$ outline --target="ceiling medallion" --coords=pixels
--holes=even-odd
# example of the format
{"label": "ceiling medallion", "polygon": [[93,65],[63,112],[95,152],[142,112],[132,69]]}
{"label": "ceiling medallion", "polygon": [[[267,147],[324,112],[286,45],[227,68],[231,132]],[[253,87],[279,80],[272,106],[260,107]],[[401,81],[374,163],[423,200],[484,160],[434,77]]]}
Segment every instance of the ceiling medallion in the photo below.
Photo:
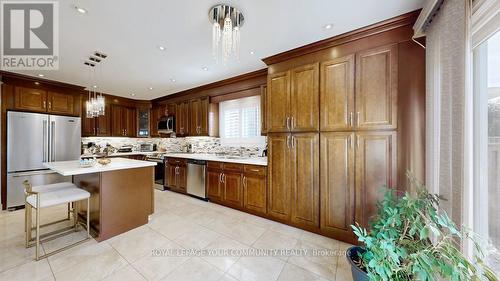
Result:
{"label": "ceiling medallion", "polygon": [[240,37],[240,28],[243,26],[244,20],[243,14],[238,10],[232,6],[220,4],[211,8],[209,12],[209,18],[212,25],[212,50],[214,58],[217,62],[221,60],[225,63],[232,57],[239,59]]}

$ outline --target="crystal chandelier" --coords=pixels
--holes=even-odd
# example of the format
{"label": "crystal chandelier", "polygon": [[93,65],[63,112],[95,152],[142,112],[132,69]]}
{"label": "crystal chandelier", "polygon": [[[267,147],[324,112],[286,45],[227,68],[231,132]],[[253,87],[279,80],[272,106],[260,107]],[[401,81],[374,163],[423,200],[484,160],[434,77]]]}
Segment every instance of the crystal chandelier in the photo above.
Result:
{"label": "crystal chandelier", "polygon": [[212,7],[209,13],[209,18],[212,24],[212,50],[214,58],[217,62],[221,59],[225,64],[231,56],[239,60],[240,36],[240,29],[244,22],[243,14],[238,10],[231,6],[222,4]]}
{"label": "crystal chandelier", "polygon": [[86,102],[86,118],[92,118],[97,117],[105,115],[105,98],[102,93],[98,93],[96,90],[98,85],[92,85],[94,80],[95,76],[94,66],[89,66],[89,70],[90,74],[88,92],[88,99]]}

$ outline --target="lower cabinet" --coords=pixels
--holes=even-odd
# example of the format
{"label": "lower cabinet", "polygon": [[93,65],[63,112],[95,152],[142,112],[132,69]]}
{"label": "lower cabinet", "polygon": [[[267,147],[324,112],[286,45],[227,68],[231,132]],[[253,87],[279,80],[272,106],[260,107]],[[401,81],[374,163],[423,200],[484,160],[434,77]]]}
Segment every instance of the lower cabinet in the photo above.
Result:
{"label": "lower cabinet", "polygon": [[268,133],[269,160],[268,201],[268,213],[270,216],[285,222],[292,222],[294,225],[306,227],[319,227],[319,133],[296,133],[292,134]]}
{"label": "lower cabinet", "polygon": [[164,175],[165,175],[164,185],[171,190],[177,192],[186,193],[187,179],[187,163],[186,159],[169,158],[165,160],[165,171]]}
{"label": "lower cabinet", "polygon": [[241,209],[245,209],[251,212],[266,213],[266,168],[262,166],[247,165],[230,163],[212,162],[208,162],[207,177],[206,183],[207,195],[210,201],[231,207]]}

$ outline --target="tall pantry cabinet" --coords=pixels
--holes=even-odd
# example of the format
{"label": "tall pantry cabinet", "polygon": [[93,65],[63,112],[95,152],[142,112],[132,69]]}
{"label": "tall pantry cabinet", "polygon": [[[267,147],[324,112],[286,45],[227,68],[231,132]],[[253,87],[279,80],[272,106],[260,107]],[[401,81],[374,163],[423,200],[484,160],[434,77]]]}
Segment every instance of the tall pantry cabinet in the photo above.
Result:
{"label": "tall pantry cabinet", "polygon": [[390,43],[364,48],[344,49],[341,56],[311,54],[309,59],[301,57],[278,63],[275,67],[270,64],[267,87],[267,124],[269,155],[268,172],[268,215],[281,221],[352,243],[356,240],[350,226],[357,223],[367,227],[370,219],[376,212],[376,202],[381,196],[382,187],[392,188],[397,186],[398,68],[398,43]]}

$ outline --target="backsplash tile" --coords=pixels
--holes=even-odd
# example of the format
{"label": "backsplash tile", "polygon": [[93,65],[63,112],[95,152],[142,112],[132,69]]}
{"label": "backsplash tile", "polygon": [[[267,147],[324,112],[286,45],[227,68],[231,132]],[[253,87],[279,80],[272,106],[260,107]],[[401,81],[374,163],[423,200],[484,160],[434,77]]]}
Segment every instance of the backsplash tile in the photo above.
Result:
{"label": "backsplash tile", "polygon": [[140,147],[140,144],[156,144],[159,151],[174,152],[182,152],[190,143],[192,146],[192,153],[214,154],[217,153],[240,154],[240,150],[243,156],[254,157],[260,156],[261,152],[264,147],[244,145],[246,146],[236,147],[222,146],[219,138],[211,137],[197,137],[175,138],[133,138],[111,137],[86,137],[81,139],[83,148],[86,148],[88,143],[92,142],[99,146],[104,146],[109,143],[115,150],[124,145],[132,145],[134,151],[138,151]]}

